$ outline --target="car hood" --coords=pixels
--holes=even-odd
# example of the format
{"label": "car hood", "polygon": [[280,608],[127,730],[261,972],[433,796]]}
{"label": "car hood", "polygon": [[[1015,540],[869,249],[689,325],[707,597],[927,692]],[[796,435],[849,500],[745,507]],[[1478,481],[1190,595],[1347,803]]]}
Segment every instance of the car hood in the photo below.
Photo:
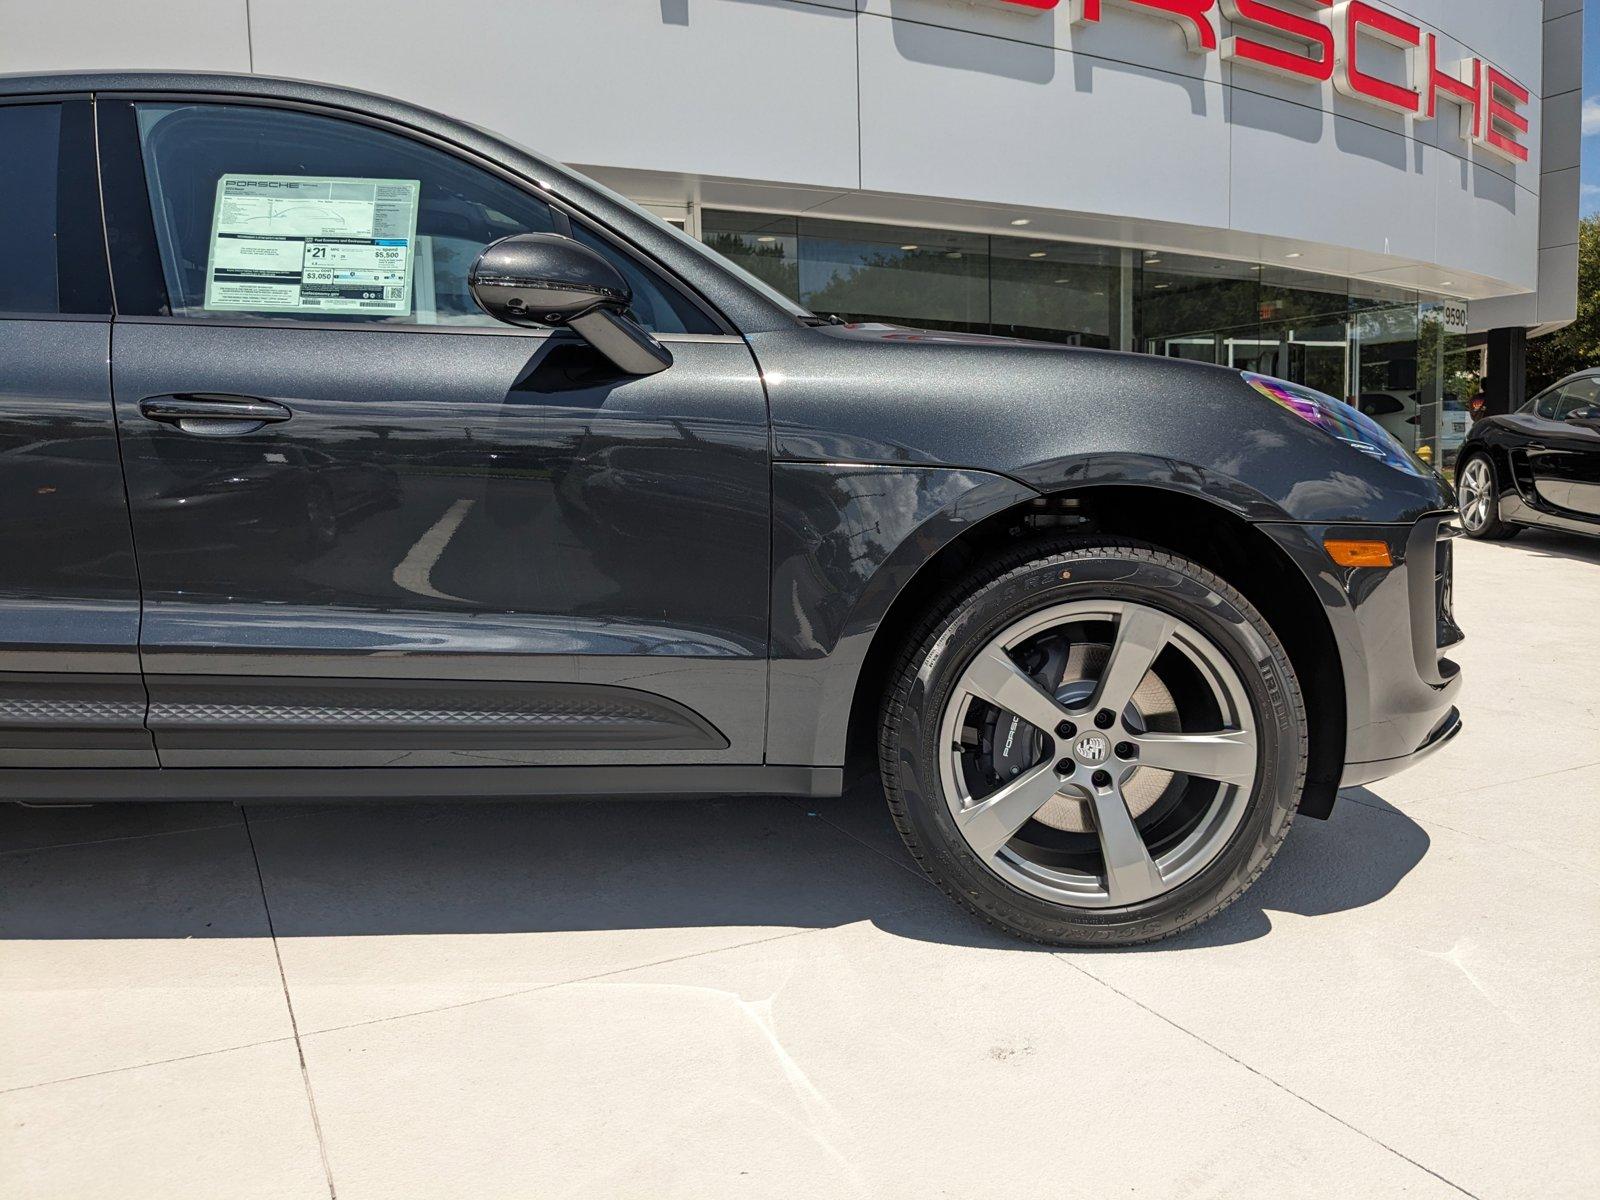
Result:
{"label": "car hood", "polygon": [[1435,474],[1411,475],[1365,455],[1256,391],[1236,369],[1180,360],[996,337],[863,323],[752,335],[749,340],[767,384],[777,457],[799,461],[925,464],[984,470],[1009,476],[1044,493],[1084,485],[1139,483],[1201,494],[1251,520],[1339,523],[1406,523],[1453,506],[1450,489]]}

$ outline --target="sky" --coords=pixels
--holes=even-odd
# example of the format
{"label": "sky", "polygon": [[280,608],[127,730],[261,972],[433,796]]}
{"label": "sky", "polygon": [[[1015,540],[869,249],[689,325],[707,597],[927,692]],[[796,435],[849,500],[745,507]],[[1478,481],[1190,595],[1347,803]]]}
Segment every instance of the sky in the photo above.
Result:
{"label": "sky", "polygon": [[1581,211],[1584,216],[1600,213],[1600,0],[1585,0],[1584,24],[1583,111],[1583,131],[1581,181]]}

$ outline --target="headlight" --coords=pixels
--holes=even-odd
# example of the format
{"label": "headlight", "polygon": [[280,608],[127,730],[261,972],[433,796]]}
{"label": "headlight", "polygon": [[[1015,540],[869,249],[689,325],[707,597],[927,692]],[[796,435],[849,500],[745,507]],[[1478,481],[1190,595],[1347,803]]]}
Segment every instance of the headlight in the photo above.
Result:
{"label": "headlight", "polygon": [[1243,379],[1259,392],[1288,410],[1357,450],[1409,474],[1425,477],[1431,472],[1410,454],[1396,438],[1375,421],[1352,406],[1328,395],[1294,383],[1250,372],[1240,372]]}

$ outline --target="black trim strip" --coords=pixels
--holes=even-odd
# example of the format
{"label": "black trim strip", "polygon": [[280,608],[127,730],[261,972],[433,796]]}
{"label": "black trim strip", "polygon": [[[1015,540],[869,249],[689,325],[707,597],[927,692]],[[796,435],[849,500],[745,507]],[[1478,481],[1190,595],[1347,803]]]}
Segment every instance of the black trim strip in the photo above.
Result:
{"label": "black trim strip", "polygon": [[109,249],[117,314],[137,313],[163,317],[172,315],[164,275],[159,259],[158,245],[140,148],[135,108],[131,102],[101,99],[97,101],[100,165],[104,204],[106,235]]}
{"label": "black trim strip", "polygon": [[58,161],[57,232],[58,308],[64,313],[109,317],[112,311],[110,287],[100,205],[93,108],[89,100],[80,98],[62,104]]}
{"label": "black trim strip", "polygon": [[[622,686],[555,682],[437,681],[190,675],[146,673],[150,702],[147,723],[160,750],[218,750],[243,755],[256,751],[483,748],[632,750],[653,749],[727,749],[729,740],[700,715],[667,697]],[[254,765],[239,757],[240,767]]]}
{"label": "black trim strip", "polygon": [[843,768],[776,765],[715,765],[694,765],[411,768],[270,768],[21,769],[0,771],[0,789],[10,801],[262,800],[273,799],[350,801],[415,798],[606,797],[635,799],[646,796],[737,795],[839,796],[843,785]]}

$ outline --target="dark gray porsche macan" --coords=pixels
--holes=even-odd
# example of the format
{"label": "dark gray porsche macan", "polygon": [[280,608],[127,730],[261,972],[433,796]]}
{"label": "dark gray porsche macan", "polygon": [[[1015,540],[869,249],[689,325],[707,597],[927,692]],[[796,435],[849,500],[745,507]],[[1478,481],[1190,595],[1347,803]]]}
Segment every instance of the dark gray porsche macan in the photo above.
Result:
{"label": "dark gray porsche macan", "polygon": [[381,97],[250,76],[122,74],[0,78],[5,272],[0,277],[0,795],[16,800],[728,793],[836,795],[849,780],[879,771],[897,825],[922,866],[960,903],[1019,935],[1060,944],[1141,943],[1192,926],[1232,902],[1270,862],[1297,812],[1325,818],[1338,788],[1393,774],[1457,733],[1448,489],[1374,423],[1340,402],[1289,383],[1179,361],[835,321],[811,315],[624,199],[477,129]]}

